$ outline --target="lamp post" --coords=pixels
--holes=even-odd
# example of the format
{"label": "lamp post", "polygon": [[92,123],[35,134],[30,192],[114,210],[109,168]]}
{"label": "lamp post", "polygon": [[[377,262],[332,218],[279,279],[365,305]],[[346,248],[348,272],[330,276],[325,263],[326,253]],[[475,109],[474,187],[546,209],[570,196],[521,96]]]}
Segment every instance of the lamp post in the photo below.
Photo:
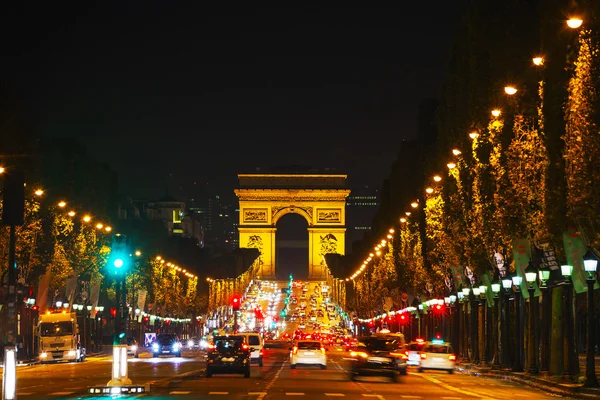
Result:
{"label": "lamp post", "polygon": [[513,365],[512,372],[523,372],[524,346],[523,329],[523,325],[522,321],[523,317],[521,295],[521,291],[520,289],[522,281],[522,277],[515,275],[512,278],[512,282],[515,289],[515,307],[516,311],[515,322],[515,358],[513,361]]}
{"label": "lamp post", "polygon": [[578,374],[579,367],[578,362],[578,358],[575,345],[574,325],[573,294],[573,290],[571,278],[573,270],[573,265],[562,264],[561,267],[561,272],[565,280],[564,287],[565,285],[565,341],[567,349],[567,370],[565,371],[571,378]]}
{"label": "lamp post", "polygon": [[470,287],[463,287],[462,289],[464,302],[464,306],[463,333],[463,349],[465,353],[465,359],[472,360],[472,355],[469,351],[470,328],[469,321],[469,301],[471,289]]}
{"label": "lamp post", "polygon": [[498,369],[500,365],[500,359],[501,349],[498,332],[498,326],[501,326],[498,322],[500,315],[500,308],[501,304],[498,297],[501,290],[502,284],[497,277],[491,284],[491,289],[493,294],[494,302],[494,317],[492,318],[493,326],[492,334],[493,338],[493,342],[496,346],[495,352],[496,351],[495,357],[493,357],[493,368]]}
{"label": "lamp post", "polygon": [[587,338],[586,361],[586,377],[584,387],[598,387],[599,385],[595,372],[595,343],[594,320],[594,302],[593,298],[594,286],[596,279],[596,273],[598,261],[592,253],[589,250],[584,257],[584,270],[588,273],[587,284],[588,293],[587,294],[587,311],[588,315],[587,322]]}
{"label": "lamp post", "polygon": [[538,363],[539,354],[538,339],[538,328],[537,324],[538,316],[538,299],[535,295],[535,290],[534,283],[536,282],[538,275],[537,269],[533,263],[530,260],[528,266],[525,271],[525,275],[528,287],[529,295],[529,347],[531,350],[531,356],[529,362],[529,373],[535,375],[539,374]]}
{"label": "lamp post", "polygon": [[501,335],[502,357],[502,367],[508,368],[511,364],[511,358],[509,350],[510,343],[509,338],[510,305],[510,297],[512,290],[512,280],[510,274],[507,272],[504,278],[502,278],[502,286],[504,290],[503,294],[504,298],[504,302],[503,313],[501,320]]}
{"label": "lamp post", "polygon": [[482,284],[479,287],[481,298],[481,306],[483,307],[482,314],[482,325],[483,333],[482,337],[483,343],[482,342],[483,353],[481,356],[481,363],[484,364],[488,363],[491,359],[491,348],[490,344],[492,328],[491,325],[489,308],[487,302],[486,294],[488,287]]}
{"label": "lamp post", "polygon": [[478,335],[479,331],[479,316],[480,292],[479,287],[474,287],[472,290],[471,317],[471,341],[472,347],[473,361],[476,365],[480,363],[479,345],[479,339]]}
{"label": "lamp post", "polygon": [[552,314],[551,290],[547,283],[550,277],[550,269],[545,268],[545,269],[540,268],[538,274],[541,285],[541,289],[543,293],[542,302],[542,306],[541,343],[540,371],[549,371],[550,363],[550,323]]}
{"label": "lamp post", "polygon": [[464,328],[463,323],[464,317],[463,319],[464,309],[463,311],[464,293],[460,290],[457,291],[457,296],[459,304],[457,306],[457,315],[456,319],[457,323],[456,329],[457,333],[457,346],[461,359],[465,359],[464,344],[464,338],[463,340],[464,335],[462,333]]}

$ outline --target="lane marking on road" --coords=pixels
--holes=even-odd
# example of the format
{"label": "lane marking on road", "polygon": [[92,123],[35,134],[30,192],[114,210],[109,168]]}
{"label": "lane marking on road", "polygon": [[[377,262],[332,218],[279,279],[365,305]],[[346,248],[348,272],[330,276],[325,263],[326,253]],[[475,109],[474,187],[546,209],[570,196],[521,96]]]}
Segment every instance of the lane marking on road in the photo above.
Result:
{"label": "lane marking on road", "polygon": [[230,393],[228,392],[210,392],[207,394],[212,395],[226,395]]}
{"label": "lane marking on road", "polygon": [[443,387],[448,390],[449,390],[466,395],[480,398],[491,399],[495,399],[497,398],[487,395],[481,394],[474,392],[457,388],[453,386],[443,382],[433,377],[429,376],[423,374],[410,372],[409,374],[419,376],[431,382],[439,385]]}
{"label": "lane marking on road", "polygon": [[74,393],[75,392],[66,392],[62,391],[64,392],[54,392],[49,394],[52,395],[57,395],[55,396],[64,395],[62,396],[66,395],[70,395]]}
{"label": "lane marking on road", "polygon": [[281,366],[272,379],[266,386],[265,388],[267,391],[273,386],[275,382],[278,378],[286,364],[286,361],[284,361]]}
{"label": "lane marking on road", "polygon": [[421,396],[407,395],[401,395],[402,398],[411,399],[419,399],[423,398]]}
{"label": "lane marking on road", "polygon": [[462,398],[460,397],[441,397],[441,399],[448,400],[462,400]]}
{"label": "lane marking on road", "polygon": [[35,393],[31,392],[17,392],[17,395],[20,396],[27,396],[32,395]]}
{"label": "lane marking on road", "polygon": [[191,394],[191,391],[172,391],[168,393],[171,395],[186,395]]}
{"label": "lane marking on road", "polygon": [[324,392],[325,396],[336,397],[344,397],[345,395],[341,393],[325,393]]}
{"label": "lane marking on road", "polygon": [[306,393],[292,392],[286,392],[285,394],[288,396],[304,396],[305,394]]}
{"label": "lane marking on road", "polygon": [[382,396],[384,395],[374,394],[362,394],[363,397],[374,397],[379,399],[380,400],[384,400],[386,399]]}

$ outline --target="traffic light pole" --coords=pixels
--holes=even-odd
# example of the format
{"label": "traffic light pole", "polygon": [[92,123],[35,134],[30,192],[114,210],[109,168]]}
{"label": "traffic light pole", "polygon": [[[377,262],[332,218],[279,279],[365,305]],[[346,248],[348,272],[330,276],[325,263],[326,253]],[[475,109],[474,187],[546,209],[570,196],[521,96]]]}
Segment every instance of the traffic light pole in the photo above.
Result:
{"label": "traffic light pole", "polygon": [[116,313],[114,321],[113,345],[116,346],[120,344],[119,331],[120,331],[122,310],[121,305],[121,278],[122,277],[118,276],[115,283],[116,297],[115,295],[116,303],[115,307],[116,309]]}
{"label": "traffic light pole", "polygon": [[7,346],[17,346],[17,312],[16,308],[17,304],[16,291],[17,278],[16,273],[16,230],[15,225],[11,224],[9,228],[9,239],[8,270],[8,294],[7,299],[8,321],[8,325],[6,343]]}

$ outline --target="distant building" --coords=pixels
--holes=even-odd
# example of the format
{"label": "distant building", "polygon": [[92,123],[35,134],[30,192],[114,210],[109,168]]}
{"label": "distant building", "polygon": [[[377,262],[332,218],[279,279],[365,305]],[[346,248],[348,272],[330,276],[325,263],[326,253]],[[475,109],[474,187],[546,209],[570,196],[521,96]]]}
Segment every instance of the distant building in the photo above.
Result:
{"label": "distant building", "polygon": [[371,230],[372,221],[376,213],[380,203],[380,199],[379,190],[373,187],[363,186],[365,187],[351,188],[351,192],[346,201],[346,254],[352,253],[352,243],[362,240],[365,234]]}

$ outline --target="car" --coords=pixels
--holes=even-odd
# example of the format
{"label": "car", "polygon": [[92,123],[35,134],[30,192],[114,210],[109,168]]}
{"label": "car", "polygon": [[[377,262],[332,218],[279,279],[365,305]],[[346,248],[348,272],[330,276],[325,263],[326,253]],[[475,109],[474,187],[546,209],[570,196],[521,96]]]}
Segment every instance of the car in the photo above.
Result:
{"label": "car", "polygon": [[407,365],[412,366],[419,366],[421,359],[420,355],[423,350],[425,343],[424,339],[417,339],[417,341],[409,343],[406,347],[405,353],[407,356]]}
{"label": "car", "polygon": [[244,336],[238,335],[225,335],[223,336],[215,336],[212,343],[207,347],[207,358],[206,377],[209,378],[216,373],[242,373],[246,379],[250,377],[251,367],[250,355],[251,351],[256,349],[250,347],[246,342]]}
{"label": "car", "polygon": [[356,346],[350,353],[352,358],[350,375],[350,379],[354,380],[359,376],[384,376],[389,377],[395,382],[399,380],[399,375],[405,373],[406,364],[404,360],[404,372],[399,367],[399,362],[406,357],[403,347],[398,347],[396,343],[383,336],[373,336],[358,339]]}
{"label": "car", "polygon": [[291,348],[290,359],[290,365],[291,369],[295,369],[299,365],[314,365],[318,366],[322,369],[326,369],[327,365],[327,361],[326,350],[319,340],[300,340]]}
{"label": "car", "polygon": [[137,340],[133,337],[128,337],[127,340],[127,355],[130,355],[136,357],[134,358],[138,358],[140,349]]}
{"label": "car", "polygon": [[457,357],[453,350],[452,346],[440,339],[437,339],[430,342],[426,342],[420,354],[420,363],[418,371],[422,372],[425,370],[444,370],[451,374],[454,372]]}
{"label": "car", "polygon": [[176,335],[172,333],[160,333],[156,338],[152,345],[152,349],[153,357],[158,357],[165,354],[172,355],[177,357],[181,357],[181,353],[182,347],[181,343]]}
{"label": "car", "polygon": [[254,349],[251,353],[251,362],[256,363],[261,367],[263,366],[264,345],[263,340],[259,333],[251,332],[243,332],[237,334],[244,336],[248,345]]}

